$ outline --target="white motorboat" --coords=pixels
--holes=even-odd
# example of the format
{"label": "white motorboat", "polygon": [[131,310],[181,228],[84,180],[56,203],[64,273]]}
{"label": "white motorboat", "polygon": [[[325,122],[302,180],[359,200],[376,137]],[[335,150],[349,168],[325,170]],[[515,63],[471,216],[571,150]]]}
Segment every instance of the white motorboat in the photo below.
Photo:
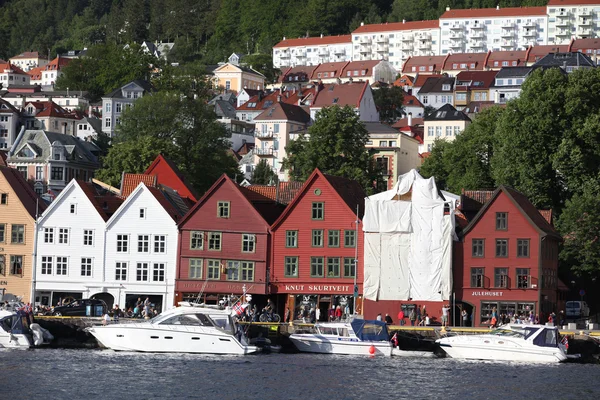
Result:
{"label": "white motorboat", "polygon": [[28,348],[34,345],[32,334],[29,325],[28,314],[22,311],[4,310],[0,310],[0,348]]}
{"label": "white motorboat", "polygon": [[260,349],[256,346],[249,345],[246,337],[241,327],[232,319],[232,311],[221,307],[201,305],[184,302],[178,307],[166,311],[154,318],[144,322],[105,325],[86,328],[98,341],[104,347],[118,351],[161,352],[224,354],[239,355],[257,353]]}
{"label": "white motorboat", "polygon": [[289,338],[300,352],[352,355],[380,355],[391,356],[392,350],[392,344],[390,343],[386,324],[380,321],[356,319],[350,322],[331,322],[315,323],[313,332],[300,332],[291,334]]}
{"label": "white motorboat", "polygon": [[484,334],[448,336],[435,341],[452,358],[483,360],[506,361],[539,362],[561,362],[567,360],[566,348],[559,340],[559,333],[558,328],[553,326],[509,324],[502,326]]}

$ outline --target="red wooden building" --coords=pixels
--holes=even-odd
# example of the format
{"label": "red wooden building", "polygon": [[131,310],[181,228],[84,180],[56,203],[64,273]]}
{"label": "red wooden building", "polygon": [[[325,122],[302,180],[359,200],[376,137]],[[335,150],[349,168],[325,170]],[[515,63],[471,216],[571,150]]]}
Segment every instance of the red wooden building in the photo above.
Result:
{"label": "red wooden building", "polygon": [[[176,279],[175,302],[184,300],[193,301],[200,297],[200,301],[213,304],[228,296],[242,294],[245,285],[248,293],[255,295],[266,295],[268,291],[267,269],[271,252],[270,226],[282,213],[284,206],[260,194],[239,186],[224,174],[190,210],[182,219],[179,225],[178,269]],[[259,296],[256,300],[262,302]]]}
{"label": "red wooden building", "polygon": [[523,194],[509,187],[501,186],[494,192],[474,192],[475,196],[461,196],[461,206],[466,215],[474,209],[469,205],[480,200],[481,207],[463,232],[462,248],[455,249],[456,254],[463,254],[463,263],[454,264],[454,282],[456,298],[468,312],[473,326],[485,326],[490,324],[492,309],[496,308],[499,316],[515,314],[528,315],[532,312],[539,315],[541,322],[545,322],[549,313],[553,311],[558,313],[558,248],[561,238],[549,221],[542,213],[549,213],[545,211],[538,211]]}
{"label": "red wooden building", "polygon": [[[358,269],[356,278],[358,293],[362,293],[363,272],[363,236],[361,231],[357,229],[357,206],[359,221],[363,214],[365,193],[357,182],[343,178],[330,176],[315,170],[304,184],[301,190],[279,218],[272,226],[273,238],[273,252],[271,274],[271,291],[273,299],[276,300],[279,314],[287,321],[287,317],[297,319],[308,316],[311,308],[320,316],[319,320],[327,320],[328,310],[333,306],[340,306],[343,313],[353,313],[355,273]],[[357,297],[357,312],[363,299]],[[354,265],[358,258],[358,266]]]}

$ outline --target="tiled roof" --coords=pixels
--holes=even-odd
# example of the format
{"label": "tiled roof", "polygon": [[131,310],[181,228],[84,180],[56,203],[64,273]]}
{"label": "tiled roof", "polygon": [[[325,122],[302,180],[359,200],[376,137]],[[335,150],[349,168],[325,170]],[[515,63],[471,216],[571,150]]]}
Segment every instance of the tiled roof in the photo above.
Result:
{"label": "tiled roof", "polygon": [[538,210],[539,212],[546,221],[551,225],[553,225],[552,219],[553,215],[552,209],[548,209],[550,210]]}
{"label": "tiled roof", "polygon": [[0,63],[0,73],[3,73],[5,69],[6,70],[12,70],[14,73],[22,75],[27,75],[27,73],[25,72],[20,68],[13,64],[4,62],[5,63]]}
{"label": "tiled roof", "polygon": [[254,143],[244,142],[240,147],[240,148],[236,150],[236,153],[241,156],[245,155],[251,152],[254,147],[255,147]]}
{"label": "tiled roof", "polygon": [[[444,67],[444,62],[448,56],[415,56],[411,57],[404,63],[402,71],[403,73],[418,72],[437,72],[441,71]],[[429,67],[433,67],[433,71],[429,71],[428,67],[426,71],[419,71],[419,67],[423,67],[421,66]],[[412,67],[416,67],[416,71],[412,71]]]}
{"label": "tiled roof", "polygon": [[596,38],[587,38],[585,39],[579,39],[573,40],[570,46],[569,51],[575,52],[576,51],[580,51],[585,52],[585,50],[600,50],[600,39]]}
{"label": "tiled roof", "polygon": [[[402,118],[393,124],[392,127],[398,129],[409,126],[408,125],[408,118]],[[412,126],[421,125],[423,125],[424,121],[423,118],[414,118],[413,116],[412,121]]]}
{"label": "tiled roof", "polygon": [[276,201],[277,189],[277,185],[250,185],[244,188],[250,191],[256,193],[255,197],[251,194],[246,194],[246,197],[251,201],[258,199],[266,198],[271,200]]}
{"label": "tiled roof", "polygon": [[41,102],[32,102],[28,104],[35,103],[36,109],[42,109],[34,115],[36,118],[49,117],[61,118],[74,119],[81,119],[76,113],[68,111],[52,101],[45,101]]}
{"label": "tiled roof", "polygon": [[300,90],[296,89],[281,91],[277,90],[269,93],[265,93],[261,92],[254,96],[250,97],[248,101],[236,108],[236,111],[250,111],[261,112],[265,109],[278,102],[278,96],[281,96],[280,102],[291,104],[296,104],[307,96],[314,92],[314,87],[312,88],[303,88]]}
{"label": "tiled roof", "polygon": [[424,21],[414,21],[389,23],[375,24],[366,24],[361,26],[352,32],[354,34],[377,32],[402,31],[405,30],[415,30],[432,29],[439,28],[439,20],[426,20]]}
{"label": "tiled roof", "polygon": [[495,191],[489,190],[464,190],[463,188],[461,195],[460,208],[463,212],[468,211],[479,211],[492,197]]}
{"label": "tiled roof", "polygon": [[466,68],[470,70],[483,70],[486,64],[486,60],[489,54],[490,53],[458,53],[449,55],[444,65],[444,70],[448,70],[463,69],[460,64],[466,64]]}
{"label": "tiled roof", "polygon": [[127,173],[123,173],[121,185],[121,189],[120,196],[125,199],[133,192],[138,185],[142,182],[149,187],[156,187],[158,183],[156,175],[139,174]]}
{"label": "tiled roof", "polygon": [[449,104],[445,104],[429,115],[425,117],[425,121],[470,121],[470,118],[466,114],[461,111],[456,110],[453,106]]}
{"label": "tiled roof", "polygon": [[538,46],[533,46],[529,48],[528,53],[527,62],[532,63],[550,53],[569,52],[569,45],[536,45]]}
{"label": "tiled roof", "polygon": [[[329,63],[323,63],[318,66],[313,72],[312,79],[329,78],[342,77],[342,72],[346,66],[350,62],[331,62]],[[324,76],[324,73],[328,73],[327,77]],[[319,76],[319,74],[320,73],[323,75]]]}
{"label": "tiled roof", "polygon": [[[158,184],[166,186],[178,192],[179,195],[185,198],[189,198],[192,202],[196,202],[199,197],[196,191],[188,183],[184,175],[175,164],[169,159],[161,154],[159,154],[149,167],[145,170],[144,174],[156,176],[156,181]],[[168,168],[160,168],[161,165],[166,165]]]}
{"label": "tiled roof", "polygon": [[[254,192],[259,196],[267,198],[281,204],[289,204],[301,189],[303,184],[302,182],[292,181],[287,181],[285,182],[278,182],[274,185],[250,185],[245,188],[248,190]],[[254,200],[250,194],[246,196],[251,200]]]}
{"label": "tiled roof", "polygon": [[182,210],[170,199],[163,189],[155,187],[148,187],[149,192],[153,195],[165,210],[168,214],[174,221],[178,221],[187,212],[187,208]]}
{"label": "tiled roof", "polygon": [[1,98],[0,99],[0,113],[16,113],[18,114],[19,112],[14,106],[5,100]]}
{"label": "tiled roof", "polygon": [[502,107],[506,105],[504,104],[497,104],[493,101],[470,101],[465,107],[462,111],[465,113],[470,114],[475,114],[480,112],[488,108],[490,108],[496,106]]}
{"label": "tiled roof", "polygon": [[459,210],[455,210],[455,219],[456,225],[462,229],[466,228],[468,226],[469,222],[466,216]]}
{"label": "tiled roof", "polygon": [[282,40],[273,47],[277,48],[284,47],[311,46],[325,45],[334,44],[352,44],[352,39],[351,35],[341,35],[339,36],[334,36],[312,37],[307,38],[287,39]]}
{"label": "tiled roof", "polygon": [[444,75],[434,74],[429,74],[431,75],[425,74],[418,74],[414,82],[413,87],[416,88],[421,88],[429,78],[440,78],[445,77]]}
{"label": "tiled roof", "polygon": [[46,208],[46,204],[35,192],[31,186],[16,169],[4,166],[0,166],[0,172],[4,177],[13,190],[27,212],[32,218],[36,218],[36,216],[41,214]]}
{"label": "tiled roof", "polygon": [[476,90],[484,89],[488,89],[494,84],[497,71],[461,71],[456,77],[456,85],[466,86]]}
{"label": "tiled roof", "polygon": [[[97,158],[90,150],[90,145],[97,149],[93,143],[86,142],[75,136],[59,133],[41,130],[34,130],[30,129],[20,133],[8,154],[8,163],[22,163],[20,162],[32,163],[46,162],[51,156],[51,147],[54,142],[60,143],[65,148],[65,156],[68,161],[77,163],[86,164],[86,166],[95,169],[99,167]],[[22,158],[17,156],[26,145],[35,148],[37,154],[33,157]]]}
{"label": "tiled roof", "polygon": [[582,66],[589,67],[594,67],[594,63],[592,59],[587,55],[579,52],[568,52],[566,53],[551,53],[538,60],[534,65],[534,67],[560,67],[567,66],[578,67]]}
{"label": "tiled roof", "polygon": [[528,75],[532,70],[532,67],[504,67],[497,73],[496,78],[517,77],[524,77]]}
{"label": "tiled roof", "polygon": [[446,11],[439,19],[478,18],[491,17],[489,18],[501,17],[537,16],[546,16],[546,7],[512,7],[510,8],[490,8],[468,9],[457,9]]}
{"label": "tiled roof", "polygon": [[291,67],[284,71],[278,79],[278,82],[304,82],[309,81],[312,77],[317,65],[311,66],[299,66]]}
{"label": "tiled roof", "polygon": [[12,59],[24,59],[35,58],[39,58],[39,53],[37,52],[24,52],[20,54],[11,58]]}
{"label": "tiled roof", "polygon": [[254,121],[277,120],[284,120],[297,122],[307,124],[310,120],[310,113],[303,107],[291,104],[280,102],[282,103],[276,103],[272,106],[266,109],[254,119]]}
{"label": "tiled roof", "polygon": [[108,94],[102,97],[107,98],[124,98],[122,88],[133,83],[143,89],[143,93],[148,93],[155,92],[156,90],[151,83],[145,80],[137,79],[125,84],[114,90]]}
{"label": "tiled roof", "polygon": [[62,57],[58,56],[49,63],[44,66],[44,71],[49,71],[60,70],[71,62],[71,59],[69,58]]}
{"label": "tiled roof", "polygon": [[[487,60],[486,66],[489,68],[502,67],[502,62],[509,62],[509,66],[521,66],[526,64],[528,50],[524,50],[522,51],[495,51],[491,52]],[[513,65],[516,60],[517,64]]]}
{"label": "tiled roof", "polygon": [[30,77],[31,80],[35,80],[37,81],[42,79],[42,73],[44,70],[45,66],[41,66],[39,67],[33,68],[28,71],[27,72],[27,73]]}
{"label": "tiled roof", "polygon": [[418,98],[411,94],[405,93],[404,92],[403,99],[403,106],[406,107],[423,107],[423,105],[418,99]]}
{"label": "tiled roof", "polygon": [[[426,80],[425,84],[419,89],[419,94],[434,93],[441,93],[443,92],[452,93],[454,86],[455,82],[455,78],[451,77],[434,77]],[[443,90],[444,85],[448,85],[450,86],[449,90]]]}
{"label": "tiled roof", "polygon": [[[359,71],[359,76],[369,76],[373,74],[373,68],[382,62],[379,60],[367,60],[363,61],[352,61],[346,64],[341,73],[341,77],[348,77],[348,72]],[[365,71],[365,75],[362,75],[362,71]]]}
{"label": "tiled roof", "polygon": [[123,200],[114,194],[98,185],[91,182],[87,182],[79,180],[77,182],[86,196],[87,196],[91,203],[95,208],[100,216],[106,221],[113,215],[123,202]]}
{"label": "tiled roof", "polygon": [[394,86],[405,87],[405,86],[412,87],[414,83],[414,78],[408,75],[402,75],[401,77],[396,80],[393,84]]}
{"label": "tiled roof", "polygon": [[319,90],[313,103],[313,107],[326,107],[335,105],[339,105],[341,107],[348,105],[354,107],[358,107],[365,91],[368,87],[368,82],[353,82],[351,83],[322,85],[322,89]]}
{"label": "tiled roof", "polygon": [[425,143],[423,139],[424,135],[424,129],[422,125],[418,126],[414,125],[412,126],[406,126],[399,128],[400,132],[409,136],[416,140],[421,144]]}

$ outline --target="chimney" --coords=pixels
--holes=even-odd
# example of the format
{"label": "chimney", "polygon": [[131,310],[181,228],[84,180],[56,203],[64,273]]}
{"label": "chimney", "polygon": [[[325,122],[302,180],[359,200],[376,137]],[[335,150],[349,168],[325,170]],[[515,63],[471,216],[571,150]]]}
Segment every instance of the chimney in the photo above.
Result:
{"label": "chimney", "polygon": [[402,23],[405,24],[406,22],[405,18],[404,20],[403,18]]}
{"label": "chimney", "polygon": [[412,112],[409,112],[408,115],[408,126],[411,127],[412,127]]}
{"label": "chimney", "polygon": [[450,7],[448,5],[446,8],[446,11],[450,11]]}
{"label": "chimney", "polygon": [[321,32],[320,38],[323,38],[323,34]]}
{"label": "chimney", "polygon": [[90,117],[92,116],[92,112],[93,110],[91,105],[89,105],[88,108],[88,116]]}
{"label": "chimney", "polygon": [[364,26],[364,22],[361,22],[361,26]]}
{"label": "chimney", "polygon": [[500,10],[500,6],[498,5],[497,4],[496,10]]}

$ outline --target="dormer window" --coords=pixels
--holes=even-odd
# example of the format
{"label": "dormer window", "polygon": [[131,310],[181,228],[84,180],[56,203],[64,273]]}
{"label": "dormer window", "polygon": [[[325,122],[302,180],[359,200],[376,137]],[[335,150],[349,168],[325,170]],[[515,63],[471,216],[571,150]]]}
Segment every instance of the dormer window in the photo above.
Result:
{"label": "dormer window", "polygon": [[451,89],[451,85],[449,84],[443,84],[442,89],[444,91],[450,91]]}

